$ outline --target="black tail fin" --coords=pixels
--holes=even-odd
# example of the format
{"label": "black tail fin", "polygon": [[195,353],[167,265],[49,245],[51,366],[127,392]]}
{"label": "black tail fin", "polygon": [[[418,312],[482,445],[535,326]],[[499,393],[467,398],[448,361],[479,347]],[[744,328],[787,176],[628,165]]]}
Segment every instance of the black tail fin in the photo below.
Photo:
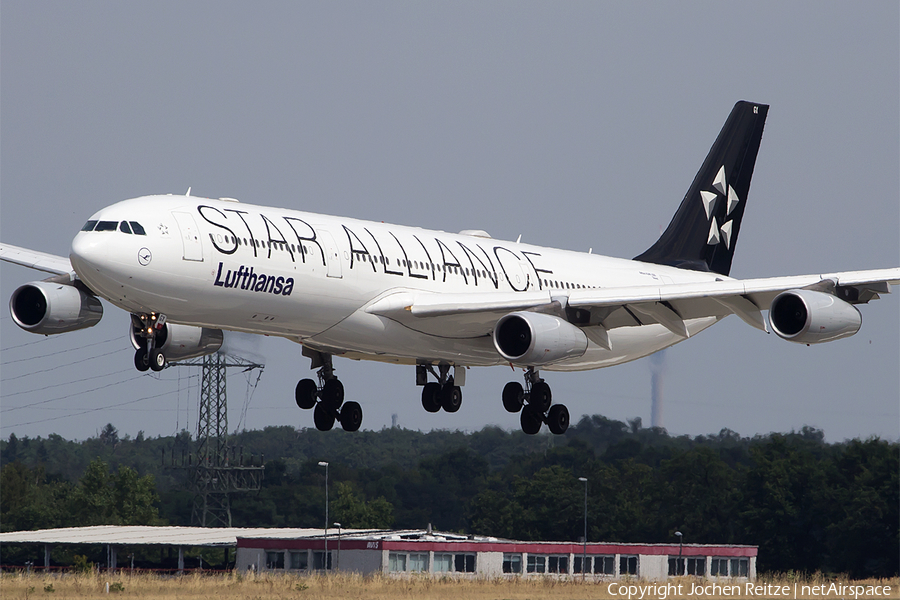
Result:
{"label": "black tail fin", "polygon": [[767,105],[739,101],[735,105],[670,224],[657,242],[634,260],[729,275],[733,256],[768,109]]}

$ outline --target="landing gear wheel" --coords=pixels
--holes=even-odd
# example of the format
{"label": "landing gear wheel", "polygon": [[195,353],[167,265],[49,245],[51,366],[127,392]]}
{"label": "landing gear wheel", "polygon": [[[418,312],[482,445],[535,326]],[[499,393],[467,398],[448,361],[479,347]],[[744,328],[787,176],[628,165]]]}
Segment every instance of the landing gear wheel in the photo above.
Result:
{"label": "landing gear wheel", "polygon": [[362,410],[360,405],[355,402],[351,401],[344,404],[340,416],[340,422],[343,429],[349,432],[353,432],[358,430],[362,421]]}
{"label": "landing gear wheel", "polygon": [[162,371],[166,365],[166,359],[164,355],[161,350],[157,349],[152,349],[149,354],[149,365],[152,370],[156,372]]}
{"label": "landing gear wheel", "polygon": [[422,403],[423,407],[427,412],[434,413],[438,412],[441,407],[441,400],[440,396],[441,388],[440,384],[433,382],[429,382],[423,387],[422,396]]}
{"label": "landing gear wheel", "polygon": [[440,396],[441,406],[447,413],[454,413],[458,411],[461,405],[462,399],[462,395],[461,388],[450,383],[445,383],[441,388]]}
{"label": "landing gear wheel", "polygon": [[136,351],[134,359],[134,364],[137,370],[143,372],[147,371],[150,367],[150,360],[149,355],[145,347],[141,347]]}
{"label": "landing gear wheel", "polygon": [[524,401],[524,390],[521,384],[517,382],[509,382],[503,387],[502,397],[503,405],[506,410],[511,413],[519,412],[522,408]]}
{"label": "landing gear wheel", "polygon": [[558,435],[564,434],[569,425],[569,413],[565,405],[559,404],[551,407],[547,416],[547,423],[551,433]]}
{"label": "landing gear wheel", "polygon": [[340,408],[344,400],[344,389],[342,384],[338,379],[335,378],[326,380],[322,389],[322,400],[328,404],[331,408],[336,409]]}
{"label": "landing gear wheel", "polygon": [[314,413],[314,421],[316,428],[320,431],[328,431],[333,428],[335,421],[334,414],[327,409],[321,402],[315,406]]}
{"label": "landing gear wheel", "polygon": [[295,389],[295,400],[299,408],[304,409],[310,409],[314,407],[316,403],[318,388],[316,382],[311,379],[304,379],[299,381]]}
{"label": "landing gear wheel", "polygon": [[552,401],[550,388],[548,384],[543,381],[538,381],[532,387],[529,399],[529,404],[536,408],[541,413],[545,413],[550,407]]}
{"label": "landing gear wheel", "polygon": [[542,424],[542,414],[537,411],[533,405],[526,405],[521,412],[520,421],[521,427],[524,433],[530,435],[534,435],[538,433]]}

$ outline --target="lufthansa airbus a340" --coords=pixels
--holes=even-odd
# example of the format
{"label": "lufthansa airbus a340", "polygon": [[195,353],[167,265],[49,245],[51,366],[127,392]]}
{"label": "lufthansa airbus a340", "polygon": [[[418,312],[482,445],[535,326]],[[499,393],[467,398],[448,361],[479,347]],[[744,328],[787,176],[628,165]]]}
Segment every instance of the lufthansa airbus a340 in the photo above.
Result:
{"label": "lufthansa airbus a340", "polygon": [[62,333],[96,325],[102,314],[101,298],[132,314],[130,330],[137,370],[162,370],[166,363],[216,352],[226,330],[281,336],[300,343],[318,378],[300,380],[294,398],[302,409],[313,409],[316,428],[329,431],[337,420],[345,430],[356,431],[363,421],[360,403],[344,400],[343,384],[334,376],[333,356],[414,365],[425,411],[458,411],[467,367],[509,364],[524,369],[524,381],[509,382],[501,392],[502,403],[509,412],[520,412],[522,430],[534,435],[545,422],[555,435],[566,431],[570,417],[564,404],[554,404],[542,372],[596,369],[635,360],[693,336],[730,314],[765,332],[768,326],[785,340],[809,344],[855,335],[862,322],[856,305],[867,303],[900,282],[900,268],[745,280],[728,277],[769,106],[737,102],[667,229],[645,253],[628,260],[492,239],[486,232],[468,230],[456,234],[185,195],[146,196],[117,203],[94,213],[75,237],[68,258],[0,244],[0,259],[54,274],[51,278],[19,286],[10,299],[11,316],[21,328],[40,334]]}

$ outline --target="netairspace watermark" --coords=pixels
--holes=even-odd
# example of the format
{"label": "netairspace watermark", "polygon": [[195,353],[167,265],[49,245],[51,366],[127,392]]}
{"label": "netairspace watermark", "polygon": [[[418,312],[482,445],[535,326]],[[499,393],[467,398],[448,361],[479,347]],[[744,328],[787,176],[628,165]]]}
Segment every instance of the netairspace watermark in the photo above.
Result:
{"label": "netairspace watermark", "polygon": [[760,584],[747,582],[742,584],[699,583],[681,584],[636,584],[610,583],[607,588],[607,593],[611,596],[628,600],[665,600],[669,598],[705,598],[709,597],[760,598],[774,599],[781,598],[796,600],[807,598],[861,599],[890,597],[892,585],[860,585],[835,583],[814,585],[796,583],[792,585]]}

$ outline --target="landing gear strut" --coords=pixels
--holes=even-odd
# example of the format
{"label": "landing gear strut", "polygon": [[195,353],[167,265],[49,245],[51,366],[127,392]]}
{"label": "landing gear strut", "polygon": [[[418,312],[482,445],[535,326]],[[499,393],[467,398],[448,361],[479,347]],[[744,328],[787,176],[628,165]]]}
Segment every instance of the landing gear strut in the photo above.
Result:
{"label": "landing gear strut", "polygon": [[[423,385],[422,398],[422,404],[427,412],[436,413],[442,408],[449,413],[454,413],[459,410],[462,400],[462,393],[461,386],[455,384],[459,374],[454,367],[454,375],[449,375],[450,365],[446,364],[440,364],[436,373],[432,365],[416,365],[417,385]],[[428,372],[435,376],[438,382],[427,382]]]}
{"label": "landing gear strut", "polygon": [[542,423],[546,423],[551,432],[558,435],[565,433],[569,424],[569,413],[565,405],[559,404],[552,406],[552,395],[549,385],[539,376],[539,372],[530,366],[525,373],[525,388],[517,382],[508,382],[502,391],[502,400],[504,408],[509,412],[513,413],[521,411],[520,422],[522,429],[526,434],[533,435],[539,432]]}
{"label": "landing gear strut", "polygon": [[164,314],[149,313],[151,314],[132,314],[132,322],[135,329],[135,338],[139,346],[135,352],[134,363],[137,370],[143,372],[150,369],[156,372],[162,371],[166,367],[167,361],[161,349],[157,347],[157,334],[165,327],[166,318]]}
{"label": "landing gear strut", "polygon": [[311,379],[300,380],[295,389],[295,400],[300,409],[313,409],[314,424],[319,431],[327,431],[333,428],[335,421],[340,422],[343,429],[350,432],[359,430],[363,417],[361,406],[356,402],[344,402],[344,390],[343,385],[334,374],[331,355],[308,350],[304,347],[304,355],[312,359],[312,368],[320,367],[317,373],[319,383]]}

